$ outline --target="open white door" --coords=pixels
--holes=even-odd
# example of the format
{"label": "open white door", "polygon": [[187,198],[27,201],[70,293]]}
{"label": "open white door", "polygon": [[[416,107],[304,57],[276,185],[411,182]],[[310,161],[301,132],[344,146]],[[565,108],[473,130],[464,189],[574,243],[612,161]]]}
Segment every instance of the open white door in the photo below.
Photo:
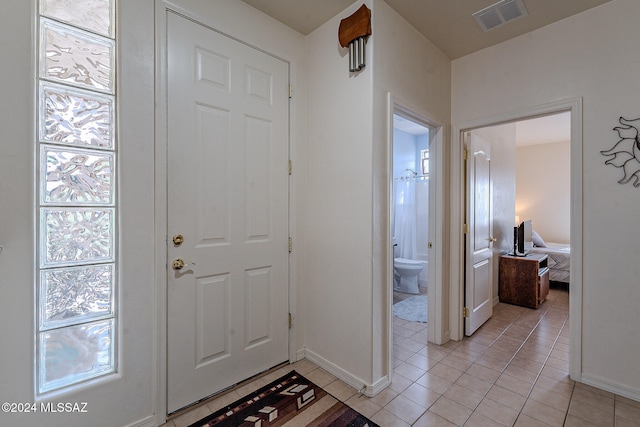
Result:
{"label": "open white door", "polygon": [[288,63],[181,16],[168,13],[168,143],[168,196],[168,282],[167,345],[168,413],[172,412],[288,360],[288,178]]}
{"label": "open white door", "polygon": [[467,179],[466,210],[466,221],[467,227],[465,249],[465,335],[471,335],[485,322],[492,316],[493,248],[494,240],[492,226],[492,184],[490,143],[467,131],[465,135]]}

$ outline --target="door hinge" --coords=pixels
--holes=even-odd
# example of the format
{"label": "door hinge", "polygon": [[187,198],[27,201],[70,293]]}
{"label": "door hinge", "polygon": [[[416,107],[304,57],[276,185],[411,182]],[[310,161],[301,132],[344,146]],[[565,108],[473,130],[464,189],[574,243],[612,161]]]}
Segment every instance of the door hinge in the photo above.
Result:
{"label": "door hinge", "polygon": [[292,175],[292,160],[289,160],[288,163],[288,174],[291,175]]}
{"label": "door hinge", "polygon": [[463,156],[464,160],[468,160],[469,153],[468,149],[465,148],[463,152]]}
{"label": "door hinge", "polygon": [[468,234],[469,232],[469,225],[465,223],[464,225],[463,223],[463,232],[464,234]]}
{"label": "door hinge", "polygon": [[292,251],[292,245],[293,247],[292,239],[293,238],[289,237],[288,242],[288,252],[291,253]]}
{"label": "door hinge", "polygon": [[293,96],[293,85],[291,84],[289,84],[289,92],[288,97],[291,99]]}
{"label": "door hinge", "polygon": [[468,318],[469,316],[469,309],[465,307],[463,309],[463,316],[464,318]]}
{"label": "door hinge", "polygon": [[291,313],[288,313],[288,328],[291,329],[293,325],[293,317]]}

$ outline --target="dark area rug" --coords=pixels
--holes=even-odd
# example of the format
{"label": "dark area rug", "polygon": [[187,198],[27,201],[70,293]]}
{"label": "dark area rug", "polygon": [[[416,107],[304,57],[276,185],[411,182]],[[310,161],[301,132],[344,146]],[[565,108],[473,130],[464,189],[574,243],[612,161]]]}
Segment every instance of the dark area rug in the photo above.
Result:
{"label": "dark area rug", "polygon": [[188,427],[237,427],[299,426],[326,427],[381,427],[338,400],[310,381],[299,374],[294,370],[286,375],[191,425]]}

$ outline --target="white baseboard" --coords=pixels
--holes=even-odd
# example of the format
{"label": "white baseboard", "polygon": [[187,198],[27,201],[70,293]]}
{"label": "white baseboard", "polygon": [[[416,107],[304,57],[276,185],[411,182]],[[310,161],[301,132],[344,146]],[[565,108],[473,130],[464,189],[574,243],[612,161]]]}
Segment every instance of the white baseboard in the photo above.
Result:
{"label": "white baseboard", "polygon": [[360,392],[369,397],[373,397],[389,385],[390,381],[388,375],[380,379],[373,384],[368,384],[361,379],[331,362],[314,352],[308,349],[302,349],[297,351],[298,360],[305,358],[314,363],[320,367],[338,378]]}
{"label": "white baseboard", "polygon": [[640,402],[640,390],[628,388],[628,387],[618,384],[611,383],[601,378],[584,374],[581,374],[580,382],[618,395]]}

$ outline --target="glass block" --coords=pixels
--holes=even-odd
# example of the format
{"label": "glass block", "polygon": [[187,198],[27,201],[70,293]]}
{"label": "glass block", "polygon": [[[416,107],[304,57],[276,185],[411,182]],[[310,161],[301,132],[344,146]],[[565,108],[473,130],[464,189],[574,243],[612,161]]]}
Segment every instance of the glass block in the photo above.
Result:
{"label": "glass block", "polygon": [[113,67],[115,46],[114,41],[79,30],[45,19],[41,19],[40,77],[55,80],[55,81],[106,92],[113,93],[114,89]]}
{"label": "glass block", "polygon": [[42,271],[41,274],[40,293],[42,312],[40,316],[40,326],[46,329],[84,322],[99,317],[106,317],[113,314],[114,264],[109,264],[84,267],[74,267]]}
{"label": "glass block", "polygon": [[42,208],[41,213],[41,237],[44,241],[42,245],[41,267],[58,266],[113,261],[114,223],[114,209],[110,208],[83,209],[79,208]]}
{"label": "glass block", "polygon": [[112,204],[113,200],[114,187],[113,183],[114,161],[114,154],[98,151],[76,150],[47,146],[41,146],[41,182],[43,187],[41,193],[42,203],[61,205],[68,204],[77,205],[96,204],[105,205]]}
{"label": "glass block", "polygon": [[39,392],[49,391],[115,371],[114,354],[114,321],[111,319],[102,321],[43,332],[39,333]]}
{"label": "glass block", "polygon": [[40,0],[40,14],[98,33],[105,36],[113,36],[113,6],[111,0]]}
{"label": "glass block", "polygon": [[114,145],[115,125],[114,102],[113,97],[92,92],[69,88],[64,86],[40,83],[40,124],[39,128],[41,141],[60,144],[87,146],[109,149],[113,149]]}

